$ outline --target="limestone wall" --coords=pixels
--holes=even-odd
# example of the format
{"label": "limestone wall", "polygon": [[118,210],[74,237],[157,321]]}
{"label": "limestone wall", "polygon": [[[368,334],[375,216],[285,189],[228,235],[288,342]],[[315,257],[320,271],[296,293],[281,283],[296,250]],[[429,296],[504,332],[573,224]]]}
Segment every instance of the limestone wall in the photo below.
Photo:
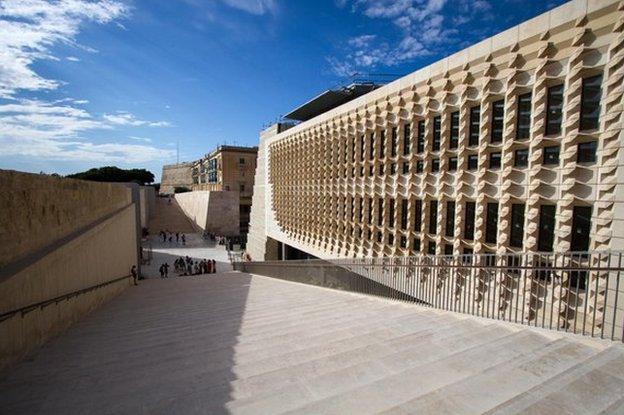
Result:
{"label": "limestone wall", "polygon": [[193,184],[192,173],[192,169],[193,163],[189,162],[190,163],[183,163],[163,166],[160,189],[160,194],[173,194],[175,187],[185,187],[191,189]]}
{"label": "limestone wall", "polygon": [[[131,189],[123,185],[89,182],[13,172],[0,171],[0,181],[3,185],[1,225],[0,230],[3,234],[3,263],[0,269],[0,315],[7,314],[6,319],[0,319],[0,372],[17,362],[30,352],[86,314],[130,285],[130,268],[137,263],[137,204],[132,201]],[[48,303],[43,307],[27,308],[25,313],[11,314],[16,310],[106,283],[114,282],[70,298]],[[22,235],[25,239],[32,235],[34,240],[21,241]],[[6,197],[7,193],[15,195],[13,199]],[[20,255],[10,255],[15,250]]]}
{"label": "limestone wall", "polygon": [[151,186],[140,186],[140,209],[141,227],[148,227],[149,220],[153,215],[156,201],[155,188]]}
{"label": "limestone wall", "polygon": [[194,225],[203,231],[209,232],[224,236],[235,236],[239,235],[239,193],[234,191],[196,191],[184,193],[176,194],[175,198],[181,208]]}

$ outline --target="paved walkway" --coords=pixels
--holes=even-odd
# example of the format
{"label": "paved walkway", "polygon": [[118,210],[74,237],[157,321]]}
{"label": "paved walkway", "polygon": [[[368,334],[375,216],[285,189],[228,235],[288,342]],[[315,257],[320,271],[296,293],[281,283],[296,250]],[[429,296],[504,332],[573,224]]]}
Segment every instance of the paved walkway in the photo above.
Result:
{"label": "paved walkway", "polygon": [[223,414],[332,413],[339,414],[466,414],[489,413],[575,414],[624,413],[624,349],[618,344],[596,341],[450,313],[380,299],[232,272],[205,276],[145,280],[81,320],[66,333],[46,345],[0,382],[0,414]]}

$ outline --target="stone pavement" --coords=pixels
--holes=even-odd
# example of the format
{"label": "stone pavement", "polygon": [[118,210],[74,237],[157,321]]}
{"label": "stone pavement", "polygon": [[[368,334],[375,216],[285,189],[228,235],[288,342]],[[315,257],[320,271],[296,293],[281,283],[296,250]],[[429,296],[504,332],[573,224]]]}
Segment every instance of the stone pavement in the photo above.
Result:
{"label": "stone pavement", "polygon": [[146,280],[101,307],[44,347],[0,381],[0,414],[248,414],[311,413],[368,414],[376,413],[461,414],[492,413],[575,414],[622,413],[624,409],[624,349],[621,345],[424,308],[419,306],[233,272],[212,275]]}

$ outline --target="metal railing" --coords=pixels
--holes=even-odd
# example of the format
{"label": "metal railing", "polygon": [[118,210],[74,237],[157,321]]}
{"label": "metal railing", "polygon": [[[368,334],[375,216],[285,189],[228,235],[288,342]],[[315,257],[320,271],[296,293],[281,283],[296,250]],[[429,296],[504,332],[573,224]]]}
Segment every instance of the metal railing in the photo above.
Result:
{"label": "metal railing", "polygon": [[0,323],[20,313],[22,317],[27,314],[37,309],[43,309],[50,305],[59,303],[81,295],[127,279],[132,278],[132,275],[125,275],[127,276],[120,277],[110,280],[85,288],[68,293],[46,300],[35,303],[5,312],[0,314]]}
{"label": "metal railing", "polygon": [[617,340],[624,339],[624,307],[620,298],[624,293],[624,284],[620,285],[623,252],[583,252],[579,253],[531,253],[496,255],[492,254],[481,254],[450,256],[432,256],[369,258],[354,259],[236,262],[234,268],[241,271],[324,286],[422,304],[434,308],[513,322],[531,326]]}

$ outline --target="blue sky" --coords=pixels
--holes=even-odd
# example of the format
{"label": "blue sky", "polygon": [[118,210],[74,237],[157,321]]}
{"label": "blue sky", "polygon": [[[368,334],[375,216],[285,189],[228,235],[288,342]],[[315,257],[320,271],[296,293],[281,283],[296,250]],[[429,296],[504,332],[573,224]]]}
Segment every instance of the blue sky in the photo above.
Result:
{"label": "blue sky", "polygon": [[66,174],[101,165],[149,168],[159,179],[162,165],[176,161],[176,143],[180,143],[180,161],[196,159],[219,144],[256,145],[261,127],[322,91],[348,81],[351,74],[405,74],[565,2],[561,0],[115,0],[0,0],[0,168]]}

